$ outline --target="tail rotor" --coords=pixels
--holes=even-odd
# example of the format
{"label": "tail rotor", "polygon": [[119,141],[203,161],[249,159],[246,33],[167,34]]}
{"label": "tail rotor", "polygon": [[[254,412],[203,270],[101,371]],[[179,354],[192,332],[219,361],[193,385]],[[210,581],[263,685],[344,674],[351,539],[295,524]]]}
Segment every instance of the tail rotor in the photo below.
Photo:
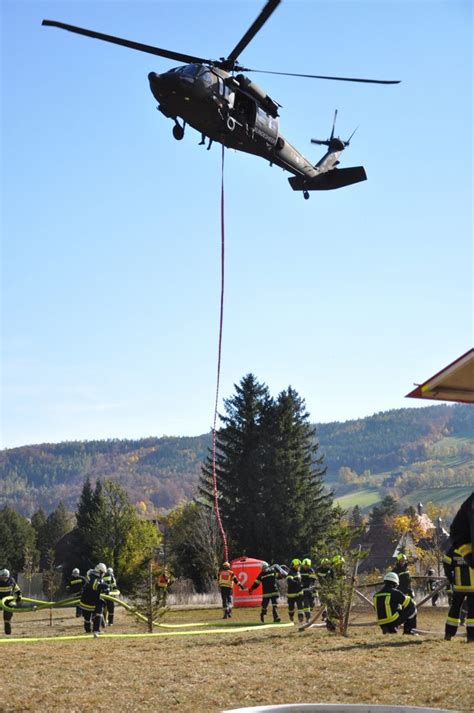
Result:
{"label": "tail rotor", "polygon": [[338,151],[342,151],[345,147],[349,146],[352,138],[356,132],[359,127],[355,129],[347,141],[345,141],[338,137],[334,137],[335,132],[335,128],[338,112],[336,108],[334,116],[330,138],[326,140],[315,139],[311,139],[311,143],[318,145],[323,145],[327,146],[330,150]]}

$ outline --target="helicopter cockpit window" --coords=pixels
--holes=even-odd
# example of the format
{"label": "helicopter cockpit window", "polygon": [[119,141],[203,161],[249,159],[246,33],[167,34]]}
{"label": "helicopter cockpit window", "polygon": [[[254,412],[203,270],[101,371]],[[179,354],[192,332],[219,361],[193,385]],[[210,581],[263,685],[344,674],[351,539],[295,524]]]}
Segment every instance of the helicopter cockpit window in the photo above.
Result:
{"label": "helicopter cockpit window", "polygon": [[199,73],[202,68],[202,65],[194,64],[189,64],[191,65],[186,65],[177,69],[176,71],[186,77],[196,77]]}
{"label": "helicopter cockpit window", "polygon": [[210,70],[206,68],[203,68],[201,72],[199,74],[199,80],[203,82],[203,84],[207,85],[208,86],[212,85],[214,83],[213,76]]}

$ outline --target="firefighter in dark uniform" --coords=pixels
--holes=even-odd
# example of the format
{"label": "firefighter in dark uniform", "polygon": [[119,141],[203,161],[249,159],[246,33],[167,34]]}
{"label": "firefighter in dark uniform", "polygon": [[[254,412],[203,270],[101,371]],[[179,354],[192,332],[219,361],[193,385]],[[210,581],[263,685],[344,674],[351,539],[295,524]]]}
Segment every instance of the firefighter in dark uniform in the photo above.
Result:
{"label": "firefighter in dark uniform", "polygon": [[[403,594],[409,597],[414,601],[415,597],[411,581],[411,575],[408,568],[408,559],[406,555],[400,552],[396,557],[396,562],[392,570],[399,578],[399,584],[397,588]],[[404,633],[408,634],[411,633],[411,629],[416,628],[416,612],[414,624],[412,622],[410,618],[404,625]]]}
{"label": "firefighter in dark uniform", "polygon": [[233,596],[233,584],[236,584],[241,590],[245,589],[239,581],[231,568],[229,562],[225,561],[218,575],[218,585],[220,590],[222,602],[223,614],[223,619],[231,618],[232,614]]}
{"label": "firefighter in dark uniform", "polygon": [[317,576],[315,571],[312,567],[311,559],[307,558],[302,560],[300,572],[303,589],[303,612],[307,621],[309,621],[311,617],[311,611],[313,610],[315,603],[315,592],[317,584]]}
{"label": "firefighter in dark uniform", "polygon": [[[113,568],[108,566],[106,575],[103,577],[103,581],[108,585],[109,589],[109,594],[117,590],[117,582],[115,577]],[[107,626],[113,625],[114,621],[115,602],[106,599],[106,622]]]}
{"label": "firefighter in dark uniform", "polygon": [[[74,568],[68,581],[66,585],[66,591],[73,596],[79,596],[86,582],[86,577],[81,575],[80,576],[80,571],[78,568]],[[82,617],[82,611],[80,607],[76,605],[76,617]]]}
{"label": "firefighter in dark uniform", "polygon": [[325,557],[321,559],[319,566],[316,568],[316,572],[320,587],[320,597],[321,603],[325,608],[322,614],[322,618],[326,624],[326,628],[331,631],[336,631],[336,626],[333,620],[335,613],[333,605],[335,572],[331,564],[331,560]]}
{"label": "firefighter in dark uniform", "polygon": [[286,577],[287,587],[288,612],[290,621],[294,622],[295,608],[296,607],[298,611],[298,620],[300,624],[304,622],[304,615],[303,610],[304,606],[303,599],[303,586],[300,573],[301,560],[296,558],[292,560],[290,569]]}
{"label": "firefighter in dark uniform", "polygon": [[87,634],[93,632],[94,637],[99,637],[101,625],[102,624],[105,601],[101,598],[101,594],[108,594],[109,588],[103,578],[107,571],[107,566],[103,563],[98,563],[94,569],[88,571],[88,579],[81,593],[80,606],[83,612],[84,622],[84,628]]}
{"label": "firefighter in dark uniform", "polygon": [[[13,577],[10,575],[10,571],[5,568],[0,570],[0,599],[10,596],[15,596],[17,602],[21,602],[21,592],[20,588]],[[11,620],[14,613],[3,610],[4,630],[6,635],[11,635]]]}
{"label": "firefighter in dark uniform", "polygon": [[277,565],[270,566],[267,562],[261,562],[261,571],[258,575],[248,591],[250,593],[262,583],[262,600],[260,617],[260,621],[264,624],[264,619],[267,612],[268,606],[271,603],[272,608],[273,622],[278,623],[281,621],[278,611],[278,601],[280,592],[277,584],[277,580],[285,576],[282,568]]}
{"label": "firefighter in dark uniform", "polygon": [[452,587],[452,600],[445,626],[445,640],[449,640],[456,635],[457,629],[460,624],[461,610],[465,601],[467,605],[467,615],[465,619],[467,642],[474,643],[474,567],[470,566],[473,549],[471,542],[458,546],[453,545],[443,558],[443,563],[445,574]]}
{"label": "firefighter in dark uniform", "polygon": [[416,616],[417,612],[414,600],[408,595],[404,593],[398,588],[399,584],[399,580],[398,575],[392,571],[386,574],[384,578],[384,585],[382,589],[374,595],[373,601],[377,619],[377,624],[381,627],[383,634],[397,633],[397,629],[402,623],[404,627],[404,634],[412,634],[416,626]]}

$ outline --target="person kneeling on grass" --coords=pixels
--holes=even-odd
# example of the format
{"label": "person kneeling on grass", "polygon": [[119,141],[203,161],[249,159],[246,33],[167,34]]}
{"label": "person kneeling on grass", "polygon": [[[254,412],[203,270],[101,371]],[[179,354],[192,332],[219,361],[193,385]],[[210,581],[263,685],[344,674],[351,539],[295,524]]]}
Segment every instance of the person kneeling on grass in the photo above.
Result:
{"label": "person kneeling on grass", "polygon": [[377,624],[381,627],[383,634],[396,633],[399,626],[403,624],[404,628],[403,634],[413,634],[416,627],[416,622],[417,610],[414,600],[409,596],[403,593],[398,589],[399,583],[398,575],[393,571],[386,574],[384,578],[384,585],[382,589],[374,595],[373,599],[377,620]]}

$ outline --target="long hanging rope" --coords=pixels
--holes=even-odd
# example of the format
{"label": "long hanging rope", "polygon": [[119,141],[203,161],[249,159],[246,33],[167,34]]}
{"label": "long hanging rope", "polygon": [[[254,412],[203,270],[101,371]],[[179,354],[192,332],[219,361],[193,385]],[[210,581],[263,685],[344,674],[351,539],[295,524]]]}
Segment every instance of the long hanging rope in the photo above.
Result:
{"label": "long hanging rope", "polygon": [[217,483],[216,460],[216,450],[217,444],[216,425],[217,421],[221,363],[224,299],[224,270],[225,242],[224,199],[224,145],[222,145],[221,174],[221,281],[220,312],[217,369],[216,392],[213,427],[212,434],[212,466],[213,486],[214,504],[216,517],[220,532],[222,537],[224,550],[224,560],[228,560],[228,548],[227,539],[220,514]]}

